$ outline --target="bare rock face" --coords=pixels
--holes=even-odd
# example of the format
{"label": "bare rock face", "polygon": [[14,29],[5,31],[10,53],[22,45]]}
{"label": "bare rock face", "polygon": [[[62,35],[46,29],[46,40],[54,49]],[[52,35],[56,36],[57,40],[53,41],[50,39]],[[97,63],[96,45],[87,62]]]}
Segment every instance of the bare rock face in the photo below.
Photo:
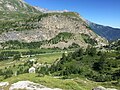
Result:
{"label": "bare rock face", "polygon": [[[79,38],[75,38],[81,34],[85,34],[89,36],[92,39],[96,40],[98,43],[98,45],[102,44],[106,44],[108,42],[103,38],[102,38],[96,34],[89,28],[88,27],[88,26],[84,20],[76,13],[71,13],[75,16],[71,16],[70,17],[69,12],[65,14],[69,14],[67,15],[64,15],[64,13],[51,14],[46,17],[42,17],[40,21],[36,22],[33,22],[29,23],[31,26],[31,23],[34,23],[34,25],[40,27],[36,29],[26,30],[18,31],[14,31],[14,28],[12,31],[4,32],[0,35],[0,42],[3,42],[11,40],[16,40],[26,42],[34,42],[38,41],[49,40],[53,38],[60,33],[63,32],[73,33],[75,35],[74,39],[72,39],[69,41],[68,42],[65,46],[70,46],[67,44],[74,43],[72,42],[79,44],[81,46],[85,46],[85,41],[84,41],[78,37]],[[53,46],[54,48],[54,45]]]}
{"label": "bare rock face", "polygon": [[100,86],[91,90],[116,90],[118,89],[111,88],[107,88]]}
{"label": "bare rock face", "polygon": [[9,83],[7,82],[0,82],[0,87],[5,87],[9,85]]}
{"label": "bare rock face", "polygon": [[101,86],[98,87],[91,90],[105,90],[107,89]]}
{"label": "bare rock face", "polygon": [[27,90],[63,90],[58,88],[51,89],[53,88],[48,88],[42,85],[28,81],[19,81],[19,82],[12,84],[10,88],[8,89],[11,90],[22,90],[20,89],[24,90],[22,89]]}

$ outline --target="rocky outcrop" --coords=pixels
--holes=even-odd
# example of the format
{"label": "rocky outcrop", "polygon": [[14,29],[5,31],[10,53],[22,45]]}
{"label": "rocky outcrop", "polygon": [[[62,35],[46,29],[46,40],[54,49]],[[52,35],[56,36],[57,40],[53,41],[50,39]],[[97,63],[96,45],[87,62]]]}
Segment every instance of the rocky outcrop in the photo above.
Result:
{"label": "rocky outcrop", "polygon": [[118,89],[111,88],[107,88],[100,86],[98,87],[97,87],[91,90],[116,90]]}
{"label": "rocky outcrop", "polygon": [[63,90],[58,88],[51,89],[53,88],[48,88],[42,85],[28,81],[20,81],[16,83],[15,83],[10,86],[9,90],[22,90],[20,89],[29,90]]}
{"label": "rocky outcrop", "polygon": [[0,87],[6,87],[10,84],[8,82],[0,82]]}

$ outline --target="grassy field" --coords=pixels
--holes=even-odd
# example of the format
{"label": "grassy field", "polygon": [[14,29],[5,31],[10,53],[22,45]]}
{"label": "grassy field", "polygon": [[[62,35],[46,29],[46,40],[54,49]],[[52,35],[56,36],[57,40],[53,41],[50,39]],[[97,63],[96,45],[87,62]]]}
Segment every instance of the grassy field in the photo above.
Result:
{"label": "grassy field", "polygon": [[57,60],[55,59],[58,59],[62,57],[62,53],[52,53],[54,54],[50,54],[40,55],[36,56],[37,60],[39,63],[43,63],[48,62],[46,63],[51,64],[55,61]]}
{"label": "grassy field", "polygon": [[[87,79],[84,77],[80,77],[80,75],[76,76],[75,76],[71,79],[63,79],[55,78],[54,76],[50,76],[38,77],[38,75],[36,74],[31,74],[27,73],[25,74],[21,74],[17,76],[13,76],[10,78],[3,80],[3,77],[0,77],[0,81],[5,81],[10,83],[10,84],[14,83],[18,81],[27,80],[37,83],[38,83],[51,88],[60,88],[64,90],[92,90],[92,88],[96,87],[101,86],[112,88],[118,88],[118,90],[120,89],[119,86],[117,87],[112,84],[110,83],[112,82],[98,82],[100,83],[92,81],[91,81]],[[3,68],[11,66],[15,65],[18,65],[23,63],[28,60],[33,59],[37,60],[37,62],[42,63],[46,63],[51,64],[58,59],[62,57],[62,53],[65,51],[58,52],[54,52],[48,51],[48,53],[38,54],[40,55],[35,55],[31,57],[24,57],[22,58],[18,61],[13,61],[12,59],[6,60],[0,62],[0,69],[5,69]],[[91,61],[88,61],[88,57],[84,57],[86,61],[86,63],[91,63]],[[112,53],[107,53],[107,56],[111,56],[110,54]],[[97,59],[98,57],[93,58],[89,57],[91,59]],[[8,87],[3,90],[8,90],[9,87]],[[115,55],[115,54],[115,53],[111,55],[113,55],[112,57],[116,56]],[[24,50],[17,50],[20,51],[26,51]],[[70,52],[72,51],[67,51]]]}
{"label": "grassy field", "polygon": [[0,52],[7,51],[13,51],[26,52],[31,50],[34,51],[47,52],[47,53],[52,52],[60,52],[61,50],[48,49],[10,49],[6,50],[0,50]]}
{"label": "grassy field", "polygon": [[[21,60],[17,61],[18,60],[14,61],[13,60],[12,58],[7,60],[4,60],[0,61],[0,69],[4,69],[3,68],[15,65],[18,65],[23,63],[28,60],[33,59],[37,60],[37,62],[42,63],[46,63],[51,64],[57,59],[61,58],[63,52],[64,54],[65,50],[61,50],[57,49],[56,50],[52,49],[32,49],[28,50],[30,49],[14,49],[10,50],[0,50],[0,52],[9,51],[15,51],[22,52],[26,52],[31,51],[29,50],[36,51],[44,52],[43,53],[36,55],[31,56],[33,57],[23,57],[19,59]],[[70,50],[67,52],[71,52],[74,50]]]}
{"label": "grassy field", "polygon": [[51,64],[54,62],[54,61],[62,56],[62,55],[61,51],[60,53],[54,53],[46,54],[36,55],[32,57],[26,57],[22,58],[18,61],[13,61],[12,59],[1,61],[0,62],[0,69],[5,69],[3,68],[7,67],[15,65],[18,65],[23,63],[28,60],[33,59],[37,60],[37,62],[42,63],[48,62],[46,63]]}
{"label": "grassy field", "polygon": [[[102,82],[104,83],[100,82],[97,82],[91,81],[83,77],[79,77],[79,76],[72,79],[64,79],[58,78],[51,76],[46,76],[48,75],[41,77],[39,77],[38,74],[33,74],[25,73],[27,74],[23,74],[16,76],[14,76],[10,78],[4,80],[1,82],[9,82],[10,84],[10,85],[19,81],[24,81],[28,80],[35,83],[38,83],[47,87],[52,88],[60,88],[64,90],[92,90],[94,87],[103,86],[107,88],[109,87],[110,88],[117,88],[114,86],[110,84],[112,83],[108,82]],[[11,86],[7,86],[9,87],[4,88],[4,90],[9,90],[7,89]],[[118,90],[120,89],[119,85],[118,88],[117,86]]]}
{"label": "grassy field", "polygon": [[[97,83],[90,81],[83,79],[85,78],[81,79],[77,78],[73,79],[65,79],[67,80],[59,79],[55,78],[51,76],[37,77],[37,74],[20,74],[22,75],[14,76],[13,77],[3,80],[6,81],[7,81],[12,84],[13,83],[17,82],[18,81],[26,80],[30,80],[30,81],[44,85],[51,88],[60,88],[64,90],[87,90],[91,89],[96,86],[97,86]],[[20,61],[13,61],[12,59],[3,61],[0,62],[0,67],[1,65],[0,69],[4,69],[6,67],[13,66],[14,64],[17,65],[21,64],[28,60],[32,59],[36,59],[39,63],[43,63],[47,62],[48,64],[52,64],[55,60],[60,58],[62,57],[62,53],[64,52],[57,52],[55,53],[49,53],[38,55],[36,55],[32,57],[21,58]],[[7,88],[4,90],[8,90],[8,86]]]}
{"label": "grassy field", "polygon": [[5,80],[3,81],[9,81],[10,84],[15,83],[15,82],[25,80],[23,81],[27,80],[37,83],[38,83],[51,88],[60,88],[64,90],[90,90],[94,87],[98,86],[98,84],[94,82],[88,80],[76,78],[74,79],[66,79],[66,80],[55,78],[51,76],[38,77],[37,74],[23,74],[21,75],[12,77]]}

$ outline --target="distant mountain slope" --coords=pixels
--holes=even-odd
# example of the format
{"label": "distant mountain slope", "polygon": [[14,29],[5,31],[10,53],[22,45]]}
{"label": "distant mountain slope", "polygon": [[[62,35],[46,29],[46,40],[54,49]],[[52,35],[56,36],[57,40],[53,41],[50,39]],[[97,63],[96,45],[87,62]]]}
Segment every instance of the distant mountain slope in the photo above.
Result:
{"label": "distant mountain slope", "polygon": [[89,26],[90,24],[91,30],[92,28],[94,32],[101,36],[106,38],[107,40],[111,41],[115,40],[120,39],[120,29],[116,28],[108,27],[110,26],[105,26],[93,23],[88,21]]}
{"label": "distant mountain slope", "polygon": [[5,19],[5,21],[8,20],[10,21],[11,20],[24,19],[28,17],[32,16],[39,13],[39,14],[43,12],[40,12],[39,10],[32,6],[28,4],[22,0],[0,0],[0,20],[4,21]]}
{"label": "distant mountain slope", "polygon": [[29,5],[22,0],[0,0],[0,11],[17,11],[30,12],[38,12],[38,10],[34,8],[34,7]]}

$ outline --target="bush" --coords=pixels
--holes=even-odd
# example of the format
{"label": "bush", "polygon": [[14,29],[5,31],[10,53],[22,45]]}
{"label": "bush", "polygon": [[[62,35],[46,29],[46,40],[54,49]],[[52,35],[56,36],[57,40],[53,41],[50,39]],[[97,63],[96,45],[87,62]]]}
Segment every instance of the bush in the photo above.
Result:
{"label": "bush", "polygon": [[81,47],[77,44],[75,43],[71,43],[73,44],[68,47],[70,49],[75,48],[79,48]]}
{"label": "bush", "polygon": [[118,70],[117,70],[112,74],[114,75],[112,75],[114,80],[116,80],[120,79],[120,69]]}
{"label": "bush", "polygon": [[96,55],[96,52],[97,54],[96,48],[95,48],[88,46],[85,53],[88,55],[92,56]]}
{"label": "bush", "polygon": [[93,70],[94,70],[100,73],[106,73],[111,70],[111,68],[108,61],[107,61],[105,56],[101,56],[99,60],[93,64],[93,68],[92,66]]}

